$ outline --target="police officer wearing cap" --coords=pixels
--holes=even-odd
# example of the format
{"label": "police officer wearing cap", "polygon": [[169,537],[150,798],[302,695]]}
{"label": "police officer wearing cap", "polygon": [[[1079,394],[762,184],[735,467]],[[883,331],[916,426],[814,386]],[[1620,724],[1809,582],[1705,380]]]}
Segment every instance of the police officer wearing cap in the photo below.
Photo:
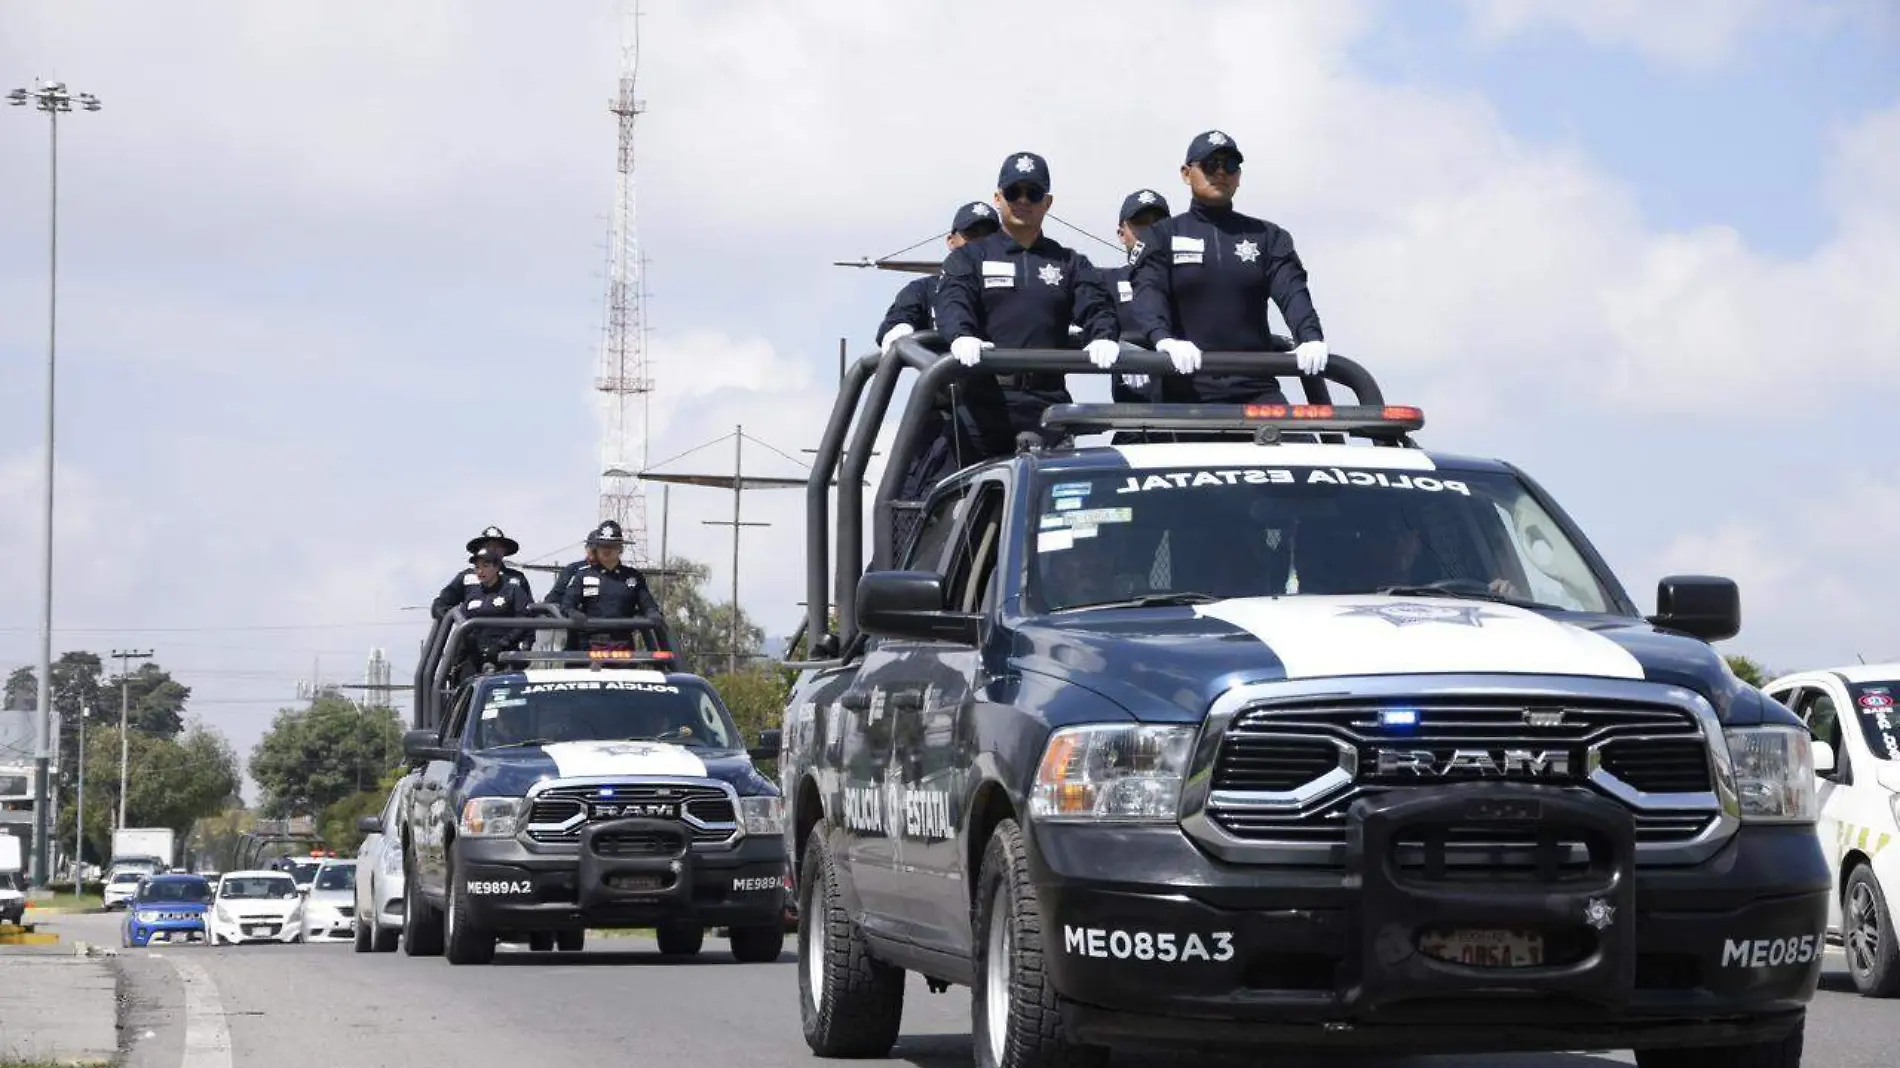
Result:
{"label": "police officer wearing cap", "polygon": [[[500,573],[507,582],[519,587],[525,596],[532,602],[532,593],[526,575],[517,569],[506,565],[505,558],[521,551],[518,542],[506,536],[498,526],[488,526],[481,534],[467,542],[466,551],[472,554],[485,550],[492,552],[500,567]],[[444,586],[432,604],[432,618],[439,618],[465,599],[465,593],[479,583],[474,568],[470,567],[462,570]]]}
{"label": "police officer wearing cap", "polygon": [[[563,592],[561,606],[567,614],[576,618],[621,619],[646,616],[660,622],[656,636],[660,648],[670,649],[672,645],[661,608],[640,571],[621,562],[624,541],[620,524],[607,519],[588,535],[588,547],[593,550],[595,562],[580,568]],[[633,633],[623,632],[589,632],[589,643],[602,642],[634,643]]]}
{"label": "police officer wearing cap", "polygon": [[[1154,189],[1141,189],[1125,197],[1120,210],[1117,233],[1127,254],[1127,262],[1119,266],[1101,270],[1103,286],[1115,304],[1121,336],[1133,339],[1141,336],[1133,318],[1134,292],[1131,275],[1136,249],[1151,226],[1169,217],[1171,212],[1167,200]],[[1152,401],[1152,391],[1148,375],[1116,375],[1111,384],[1111,398],[1118,403],[1136,403]]]}
{"label": "police officer wearing cap", "polygon": [[[1232,206],[1244,156],[1229,135],[1214,129],[1195,137],[1180,172],[1194,199],[1188,211],[1155,224],[1138,244],[1132,269],[1134,337],[1167,354],[1177,372],[1187,376],[1200,368],[1202,351],[1272,352],[1267,303],[1277,304],[1297,344],[1295,353],[1301,374],[1319,374],[1327,364],[1328,349],[1307,285],[1307,276],[1290,235],[1276,224],[1236,212]],[[1160,382],[1161,397],[1171,403],[1285,403],[1285,397],[1275,377],[1224,375],[1190,379],[1167,375]]]}
{"label": "police officer wearing cap", "polygon": [[[469,618],[521,617],[527,615],[533,603],[525,585],[510,580],[503,572],[503,553],[484,546],[468,557],[475,582],[461,591],[459,603]],[[478,628],[465,630],[460,645],[461,651],[451,686],[482,669],[484,663],[494,663],[503,651],[528,647],[533,641],[533,629]]]}
{"label": "police officer wearing cap", "polygon": [[[934,274],[917,278],[901,288],[877,329],[878,345],[887,353],[896,341],[915,332],[931,329],[933,325],[932,307],[940,276]],[[964,204],[954,214],[951,230],[946,237],[946,245],[952,252],[969,242],[996,232],[999,227],[995,210],[988,203],[976,201]]]}
{"label": "police officer wearing cap", "polygon": [[[1086,257],[1042,234],[1042,223],[1053,203],[1049,167],[1037,153],[1018,152],[1003,160],[993,200],[1000,216],[1001,231],[961,246],[946,259],[934,306],[938,331],[950,341],[951,355],[967,367],[976,365],[984,348],[1027,349],[1070,349],[1069,326],[1078,325],[1092,364],[1109,368],[1119,356],[1119,331],[1113,307],[1101,287],[1097,270]],[[1015,452],[1017,434],[1044,436],[1039,421],[1049,405],[1071,401],[1061,374],[967,375],[957,413],[960,428],[970,434],[982,454],[963,457],[963,464]]]}

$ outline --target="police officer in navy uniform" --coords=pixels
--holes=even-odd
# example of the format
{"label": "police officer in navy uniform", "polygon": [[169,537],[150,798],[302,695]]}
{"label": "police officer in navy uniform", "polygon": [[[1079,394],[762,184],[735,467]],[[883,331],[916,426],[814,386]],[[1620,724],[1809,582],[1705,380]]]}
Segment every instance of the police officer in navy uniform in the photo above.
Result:
{"label": "police officer in navy uniform", "polygon": [[[1001,231],[958,248],[946,259],[934,306],[938,331],[950,341],[951,355],[967,367],[976,365],[984,348],[1027,349],[1070,349],[1069,326],[1078,325],[1092,364],[1111,367],[1119,355],[1119,331],[1114,309],[1100,283],[1099,273],[1086,257],[1042,234],[1042,223],[1053,203],[1047,161],[1033,152],[1018,152],[1004,159],[993,199],[1001,219]],[[958,428],[977,452],[961,457],[963,465],[1016,451],[1017,434],[1031,434],[1049,441],[1039,422],[1049,405],[1071,402],[1061,374],[1028,373],[1003,375],[979,374],[964,377],[957,410]]]}
{"label": "police officer in navy uniform", "polygon": [[[587,542],[595,557],[595,562],[579,569],[563,592],[561,606],[567,614],[576,618],[617,619],[648,617],[661,622],[656,637],[661,648],[671,648],[671,641],[661,608],[640,571],[621,562],[624,541],[620,525],[612,520],[605,520],[589,534]],[[623,632],[587,632],[587,645],[599,642],[633,644],[633,633]]]}
{"label": "police officer in navy uniform", "polygon": [[[506,536],[498,526],[489,526],[479,535],[469,541],[465,550],[471,554],[486,550],[494,554],[500,566],[500,573],[506,581],[519,587],[531,602],[533,598],[526,574],[505,564],[505,558],[521,551],[518,542]],[[444,586],[432,604],[432,618],[439,618],[465,599],[465,593],[478,583],[474,567],[469,567],[462,570]]]}
{"label": "police officer in navy uniform", "polygon": [[[1133,317],[1134,293],[1131,275],[1136,249],[1148,229],[1171,214],[1167,199],[1153,189],[1141,189],[1125,197],[1120,210],[1117,233],[1127,254],[1127,263],[1101,271],[1104,289],[1115,304],[1121,336],[1133,339],[1141,336]],[[1116,375],[1111,381],[1111,399],[1118,403],[1143,403],[1153,400],[1153,390],[1147,374]]]}
{"label": "police officer in navy uniform", "polygon": [[1169,356],[1177,375],[1162,376],[1160,394],[1167,403],[1286,403],[1277,378],[1240,374],[1184,378],[1200,368],[1202,351],[1262,352],[1275,350],[1269,326],[1268,301],[1278,306],[1298,346],[1294,349],[1301,374],[1319,374],[1327,364],[1328,349],[1307,285],[1307,276],[1290,235],[1278,225],[1234,211],[1233,202],[1244,156],[1229,135],[1214,129],[1195,137],[1180,172],[1194,199],[1188,211],[1155,224],[1140,242],[1132,270],[1134,335]]}
{"label": "police officer in navy uniform", "polygon": [[[933,328],[932,307],[941,274],[932,274],[915,279],[901,288],[875,333],[880,347],[887,353],[895,342],[905,336]],[[995,211],[988,203],[976,201],[963,204],[954,214],[951,230],[945,238],[948,249],[952,252],[969,242],[994,233],[999,229]]]}
{"label": "police officer in navy uniform", "polygon": [[[494,549],[480,548],[469,557],[476,583],[462,588],[460,604],[469,618],[521,617],[527,615],[533,603],[525,585],[513,581],[503,572],[504,555]],[[527,648],[533,641],[533,629],[484,628],[464,629],[453,685],[470,674],[480,672],[485,664],[493,664],[503,651]]]}

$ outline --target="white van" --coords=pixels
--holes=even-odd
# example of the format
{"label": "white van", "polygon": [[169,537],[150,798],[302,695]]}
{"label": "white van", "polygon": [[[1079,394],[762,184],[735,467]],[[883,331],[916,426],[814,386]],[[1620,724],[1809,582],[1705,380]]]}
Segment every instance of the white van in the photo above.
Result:
{"label": "white van", "polygon": [[1811,730],[1821,812],[1816,828],[1834,875],[1836,893],[1829,917],[1829,940],[1842,945],[1853,980],[1862,994],[1875,997],[1900,996],[1900,945],[1892,903],[1900,889],[1900,662],[1810,671],[1779,677],[1762,688],[1801,716]]}

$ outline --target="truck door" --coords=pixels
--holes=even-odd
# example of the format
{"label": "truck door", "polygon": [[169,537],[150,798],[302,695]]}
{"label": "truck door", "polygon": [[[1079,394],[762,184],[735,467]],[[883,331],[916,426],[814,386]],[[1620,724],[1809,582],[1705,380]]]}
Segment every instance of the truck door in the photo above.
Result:
{"label": "truck door", "polygon": [[[963,825],[971,802],[975,756],[972,693],[980,657],[976,646],[940,641],[918,644],[907,674],[891,696],[895,711],[894,773],[903,787],[901,854],[905,890],[902,900],[906,922],[919,944],[962,955],[970,950],[970,899],[961,847]],[[1004,472],[989,472],[973,483],[970,502],[940,570],[945,574],[946,608],[985,615],[994,609],[995,574],[1006,510]]]}
{"label": "truck door", "polygon": [[[460,815],[450,810],[449,784],[457,762],[451,759],[429,761],[416,781],[409,804],[412,856],[415,866],[412,877],[418,877],[423,891],[433,896],[444,894],[446,885],[446,833]],[[437,744],[458,750],[475,687],[470,684],[457,695],[443,724]]]}
{"label": "truck door", "polygon": [[1850,844],[1851,822],[1843,822],[1844,815],[1851,821],[1854,777],[1852,763],[1840,718],[1841,709],[1847,707],[1844,690],[1838,695],[1830,693],[1831,687],[1807,682],[1795,690],[1793,708],[1806,724],[1813,740],[1827,744],[1834,751],[1834,767],[1826,771],[1816,770],[1816,783],[1818,815],[1816,829],[1830,872],[1835,891],[1829,895],[1828,929],[1839,930],[1842,920],[1840,900],[1841,862]]}

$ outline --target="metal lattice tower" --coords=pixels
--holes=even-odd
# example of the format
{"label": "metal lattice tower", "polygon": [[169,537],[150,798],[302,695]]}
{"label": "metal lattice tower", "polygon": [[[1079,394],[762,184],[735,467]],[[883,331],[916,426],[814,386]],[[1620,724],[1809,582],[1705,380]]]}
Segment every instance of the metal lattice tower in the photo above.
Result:
{"label": "metal lattice tower", "polygon": [[617,94],[608,107],[617,120],[617,166],[614,210],[608,244],[608,280],[604,336],[595,387],[605,403],[605,431],[601,455],[600,519],[612,518],[620,523],[627,544],[626,555],[637,568],[654,564],[648,555],[645,496],[636,474],[647,466],[647,417],[652,384],[647,368],[644,313],[644,264],[639,251],[635,211],[635,123],[644,106],[635,93],[640,12],[636,0],[623,0],[620,74]]}

